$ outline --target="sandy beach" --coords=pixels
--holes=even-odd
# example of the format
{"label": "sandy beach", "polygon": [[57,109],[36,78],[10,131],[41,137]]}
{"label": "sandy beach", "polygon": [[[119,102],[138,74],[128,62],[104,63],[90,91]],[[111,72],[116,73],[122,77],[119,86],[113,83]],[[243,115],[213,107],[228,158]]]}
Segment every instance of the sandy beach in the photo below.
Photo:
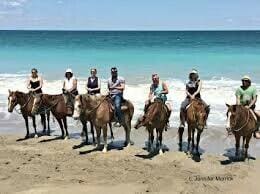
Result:
{"label": "sandy beach", "polygon": [[260,165],[259,161],[252,157],[249,161],[239,162],[235,162],[232,158],[217,154],[204,153],[201,157],[201,161],[197,162],[195,158],[185,153],[172,150],[164,152],[164,155],[149,155],[146,150],[138,146],[134,145],[129,148],[124,148],[113,143],[109,147],[109,152],[105,154],[89,145],[76,149],[72,149],[74,145],[79,145],[81,141],[78,139],[72,138],[67,141],[58,139],[54,136],[47,137],[45,136],[25,140],[17,141],[21,136],[13,135],[0,135],[0,193],[22,193],[26,194],[35,193],[109,193],[117,194],[126,193],[132,194],[153,193],[260,193],[257,189],[260,172]]}

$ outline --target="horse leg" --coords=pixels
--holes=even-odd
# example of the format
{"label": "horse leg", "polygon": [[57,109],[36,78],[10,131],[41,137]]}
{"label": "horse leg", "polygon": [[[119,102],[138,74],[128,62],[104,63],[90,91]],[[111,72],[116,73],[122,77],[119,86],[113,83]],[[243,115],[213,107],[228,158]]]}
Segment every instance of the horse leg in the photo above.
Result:
{"label": "horse leg", "polygon": [[123,125],[125,132],[125,143],[124,143],[126,147],[129,147],[130,145],[130,139],[131,125],[131,121],[127,121],[129,122],[123,122],[126,124]]}
{"label": "horse leg", "polygon": [[36,123],[35,116],[32,116],[33,125],[35,133],[34,137],[37,138],[38,137],[36,127]]}
{"label": "horse leg", "polygon": [[43,127],[43,129],[42,133],[45,134],[46,134],[46,119],[45,114],[40,114],[41,119],[41,123]]}
{"label": "horse leg", "polygon": [[93,143],[93,145],[95,145],[95,141],[94,130],[94,126],[92,122],[90,120],[91,131]]}
{"label": "horse leg", "polygon": [[85,134],[86,138],[85,143],[88,144],[88,137],[87,126],[86,121],[82,120],[81,119],[82,127],[83,125],[82,132]]}
{"label": "horse leg", "polygon": [[244,135],[243,138],[242,149],[243,153],[245,149],[245,141],[246,137]]}
{"label": "horse leg", "polygon": [[163,154],[162,145],[162,139],[163,129],[160,129],[159,132],[159,154],[162,155]]}
{"label": "horse leg", "polygon": [[160,130],[156,129],[156,148],[159,148],[159,131]]}
{"label": "horse leg", "polygon": [[195,146],[195,137],[194,139],[195,133],[195,128],[192,128],[192,152],[194,150]]}
{"label": "horse leg", "polygon": [[66,136],[65,134],[65,140],[69,139],[69,136],[67,124],[67,120],[66,116],[61,120],[63,120],[63,124],[65,129]]}
{"label": "horse leg", "polygon": [[112,131],[112,125],[110,121],[109,126],[111,135],[112,143],[114,139],[113,129]]}
{"label": "horse leg", "polygon": [[251,135],[250,135],[246,137],[245,150],[245,158],[248,158],[248,152],[249,144],[251,137]]}
{"label": "horse leg", "polygon": [[188,146],[187,151],[190,151],[190,147],[191,137],[192,130],[190,125],[188,123]]}
{"label": "horse leg", "polygon": [[154,148],[154,129],[151,129],[150,132],[150,138],[151,144],[151,148],[150,152],[153,152]]}
{"label": "horse leg", "polygon": [[50,112],[48,110],[47,115],[47,126],[48,124],[47,128],[48,127],[47,135],[50,135]]}
{"label": "horse leg", "polygon": [[58,122],[61,130],[62,136],[61,134],[61,138],[64,138],[64,133],[62,121],[61,119],[57,119]]}
{"label": "horse leg", "polygon": [[237,158],[239,154],[240,140],[240,135],[235,134],[236,143],[235,147],[236,145],[236,150],[235,155]]}
{"label": "horse leg", "polygon": [[29,127],[28,120],[28,116],[25,116],[23,115],[25,121],[26,129],[26,136],[25,137],[26,139],[29,138]]}
{"label": "horse leg", "polygon": [[148,134],[147,148],[147,151],[150,152],[151,150],[151,129],[147,128]]}
{"label": "horse leg", "polygon": [[97,137],[97,143],[96,148],[99,148],[100,146],[100,140],[101,132],[101,128],[96,126],[95,125]]}
{"label": "horse leg", "polygon": [[197,131],[197,139],[196,150],[196,154],[200,155],[199,150],[200,137],[202,132],[203,131]]}
{"label": "horse leg", "polygon": [[102,127],[103,131],[103,135],[104,145],[103,152],[106,153],[107,151],[107,146],[108,148],[107,141],[107,124],[106,124]]}
{"label": "horse leg", "polygon": [[185,128],[180,128],[178,129],[179,141],[179,151],[182,151],[182,140],[184,129]]}

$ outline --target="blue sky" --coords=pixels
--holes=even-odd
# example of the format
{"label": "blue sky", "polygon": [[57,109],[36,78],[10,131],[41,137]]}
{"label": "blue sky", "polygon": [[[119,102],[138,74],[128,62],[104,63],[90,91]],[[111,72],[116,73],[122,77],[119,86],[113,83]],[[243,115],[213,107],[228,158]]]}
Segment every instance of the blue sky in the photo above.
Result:
{"label": "blue sky", "polygon": [[207,30],[260,29],[260,0],[0,0],[0,29],[28,29],[71,30]]}

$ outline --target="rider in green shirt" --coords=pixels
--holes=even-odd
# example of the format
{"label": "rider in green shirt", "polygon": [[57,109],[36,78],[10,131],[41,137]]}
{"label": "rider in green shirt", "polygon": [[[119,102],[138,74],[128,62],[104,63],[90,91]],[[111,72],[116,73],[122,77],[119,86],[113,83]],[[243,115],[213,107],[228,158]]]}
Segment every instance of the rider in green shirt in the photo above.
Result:
{"label": "rider in green shirt", "polygon": [[[248,76],[244,76],[242,79],[242,86],[241,86],[237,89],[235,94],[236,96],[236,104],[238,105],[242,105],[249,109],[252,109],[256,115],[259,121],[260,116],[259,113],[255,112],[256,103],[257,99],[257,92],[256,87],[252,86],[251,85],[251,78]],[[256,130],[258,131],[254,134],[257,139],[260,138],[260,133],[257,128]]]}

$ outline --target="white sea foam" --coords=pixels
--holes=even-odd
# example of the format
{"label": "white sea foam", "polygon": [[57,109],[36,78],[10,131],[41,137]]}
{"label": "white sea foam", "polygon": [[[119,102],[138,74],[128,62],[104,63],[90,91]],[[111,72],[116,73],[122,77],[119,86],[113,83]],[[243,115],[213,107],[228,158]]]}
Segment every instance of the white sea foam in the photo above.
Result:
{"label": "white sea foam", "polygon": [[[211,80],[207,80],[203,81],[203,88],[201,93],[203,98],[211,107],[211,112],[208,123],[209,125],[213,125],[224,126],[226,121],[226,108],[225,103],[231,104],[235,103],[235,98],[234,94],[236,89],[240,84],[240,81],[233,80],[226,78],[212,78]],[[0,113],[5,115],[4,117],[0,118],[0,120],[6,120],[11,119],[10,115],[7,111],[7,103],[8,89],[22,91],[27,92],[26,86],[27,76],[26,74],[0,74]],[[172,79],[170,80],[166,80],[166,82],[169,86],[168,100],[172,103],[173,107],[173,111],[170,122],[172,126],[176,127],[179,122],[179,110],[181,102],[185,99],[185,81]],[[126,99],[130,99],[133,103],[135,107],[135,111],[134,120],[140,115],[142,114],[144,103],[148,95],[149,89],[149,83],[135,85],[131,85],[131,83],[126,82],[126,89],[124,95]],[[63,80],[44,80],[43,92],[51,94],[57,94],[61,93],[61,91]],[[86,79],[79,78],[79,93],[86,93],[85,87],[86,83]],[[102,93],[105,94],[107,93],[106,85],[106,81],[102,79]],[[258,101],[257,106],[260,110],[260,101]],[[256,87],[259,91],[260,85]]]}

